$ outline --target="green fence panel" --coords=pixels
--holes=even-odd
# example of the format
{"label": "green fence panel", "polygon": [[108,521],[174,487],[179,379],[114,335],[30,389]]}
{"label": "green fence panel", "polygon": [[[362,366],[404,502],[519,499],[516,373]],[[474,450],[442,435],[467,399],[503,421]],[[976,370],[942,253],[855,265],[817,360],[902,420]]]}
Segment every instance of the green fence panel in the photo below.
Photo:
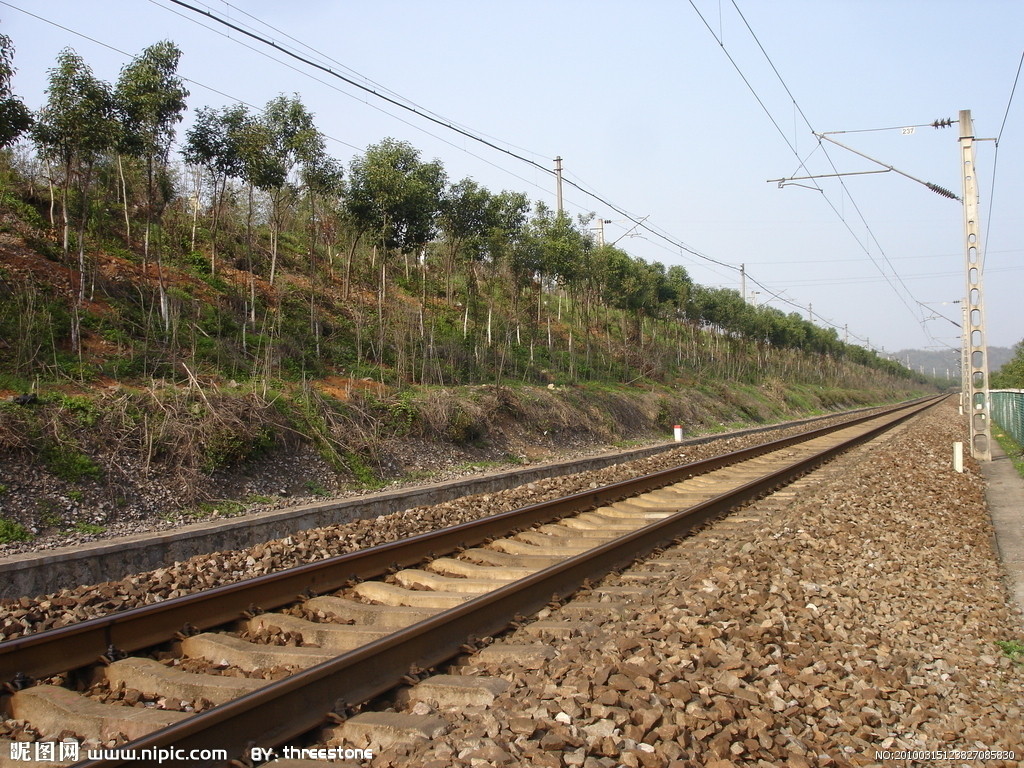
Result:
{"label": "green fence panel", "polygon": [[1024,445],[1024,390],[990,390],[991,418],[1004,429],[1019,445]]}

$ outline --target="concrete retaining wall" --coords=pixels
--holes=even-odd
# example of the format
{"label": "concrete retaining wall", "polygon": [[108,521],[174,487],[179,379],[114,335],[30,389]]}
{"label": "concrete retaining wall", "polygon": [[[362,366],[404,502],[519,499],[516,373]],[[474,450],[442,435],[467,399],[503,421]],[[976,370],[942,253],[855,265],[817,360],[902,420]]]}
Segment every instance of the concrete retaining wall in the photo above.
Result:
{"label": "concrete retaining wall", "polygon": [[749,429],[594,456],[567,462],[513,470],[454,481],[372,494],[342,501],[319,503],[264,512],[234,519],[188,525],[171,530],[141,534],[87,544],[13,556],[0,560],[0,597],[36,596],[83,584],[94,584],[157,568],[201,554],[245,548],[299,531],[383,515],[415,507],[436,504],[469,495],[493,492],[548,478],[587,471],[646,457],[683,445],[701,444],[722,438],[762,432],[831,418],[835,414],[783,424]]}

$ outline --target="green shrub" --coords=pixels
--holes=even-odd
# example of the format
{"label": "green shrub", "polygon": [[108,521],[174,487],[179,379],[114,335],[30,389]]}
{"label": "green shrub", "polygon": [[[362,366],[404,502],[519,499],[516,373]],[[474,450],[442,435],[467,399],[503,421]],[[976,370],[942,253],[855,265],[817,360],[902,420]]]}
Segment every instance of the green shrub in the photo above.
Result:
{"label": "green shrub", "polygon": [[10,543],[20,541],[28,541],[33,538],[32,534],[25,528],[21,525],[17,523],[0,517],[0,543]]}
{"label": "green shrub", "polygon": [[996,641],[996,644],[1009,659],[1017,664],[1024,665],[1024,642],[1012,640],[1010,641]]}
{"label": "green shrub", "polygon": [[50,472],[60,478],[69,482],[80,482],[87,478],[98,480],[102,477],[102,472],[99,466],[89,457],[72,444],[64,443],[47,446],[42,452],[42,458]]}
{"label": "green shrub", "polygon": [[106,529],[102,526],[80,521],[75,523],[73,528],[77,533],[97,535],[103,533]]}
{"label": "green shrub", "polygon": [[56,403],[73,414],[78,422],[85,427],[95,426],[101,413],[94,400],[88,397],[80,395],[69,395],[59,394],[53,399]]}

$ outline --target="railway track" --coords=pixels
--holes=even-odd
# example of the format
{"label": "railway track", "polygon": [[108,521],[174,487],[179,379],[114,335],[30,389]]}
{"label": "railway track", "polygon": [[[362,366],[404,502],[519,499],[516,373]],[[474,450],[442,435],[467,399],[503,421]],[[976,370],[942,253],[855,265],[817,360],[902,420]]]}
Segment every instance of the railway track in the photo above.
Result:
{"label": "railway track", "polygon": [[[624,482],[239,583],[0,644],[0,681],[6,685],[4,708],[13,718],[30,722],[43,739],[57,740],[63,733],[101,743],[126,736],[125,749],[226,750],[230,758],[242,758],[252,749],[278,746],[367,701],[470,649],[549,604],[560,602],[587,583],[636,560],[737,507],[782,487],[834,456],[873,437],[937,402],[929,400]],[[76,692],[97,679],[167,701],[202,702],[213,707],[197,714],[168,709],[107,705]],[[278,681],[223,674],[225,667],[253,673],[270,667],[289,674]],[[88,765],[158,764],[158,760],[114,759],[91,761]],[[179,664],[168,666],[146,654],[156,648],[175,655]],[[303,645],[274,645],[247,640],[283,635]]]}

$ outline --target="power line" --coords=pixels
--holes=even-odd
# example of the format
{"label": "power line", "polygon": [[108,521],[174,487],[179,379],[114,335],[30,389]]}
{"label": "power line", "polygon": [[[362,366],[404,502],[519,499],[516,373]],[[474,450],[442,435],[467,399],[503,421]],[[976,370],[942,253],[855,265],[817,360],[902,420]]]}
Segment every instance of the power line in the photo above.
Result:
{"label": "power line", "polygon": [[[736,0],[732,0],[733,6],[787,94],[806,125],[814,133],[814,129],[803,110],[799,105],[781,74],[744,15],[737,5]],[[906,293],[913,301],[917,301],[892,264],[856,202],[850,194],[841,176],[839,182],[869,234],[871,239],[878,248],[880,253],[888,265],[893,275]],[[842,213],[838,211],[828,196],[823,194],[824,199],[847,228],[856,241],[874,263],[887,282],[910,313],[914,315],[913,309],[889,278],[871,254],[870,249],[865,246],[846,220]],[[821,146],[823,152],[834,171],[838,174],[838,169],[825,148]],[[799,156],[788,139],[784,137],[787,144],[800,161]],[[693,0],[690,0],[691,4],[704,21],[703,17],[693,4]],[[771,118],[774,125],[781,132],[776,121]],[[823,192],[816,182],[814,187]],[[750,82],[741,74],[745,82]],[[917,317],[918,323],[922,323],[921,319]],[[764,104],[758,96],[758,102]],[[739,69],[734,61],[733,66]],[[730,55],[729,60],[733,61]]]}
{"label": "power line", "polygon": [[[390,104],[457,133],[463,136],[521,161],[545,173],[555,175],[552,170],[520,154],[500,146],[476,133],[461,127],[446,119],[440,118],[426,110],[412,106],[355,80],[323,64],[284,47],[274,41],[244,27],[181,0],[167,0],[172,3],[206,17],[330,75],[366,92]],[[632,219],[637,225],[644,229],[701,259],[737,270],[735,266],[708,256],[653,229],[624,210],[598,195],[583,188],[567,179],[566,183],[620,214]]]}
{"label": "power line", "polygon": [[[724,45],[724,38],[716,35],[701,12],[695,5],[694,0],[690,0],[691,5],[706,27],[719,44],[723,52],[752,94],[780,135],[786,144],[797,158],[799,164],[797,169],[803,168],[810,173],[805,164],[805,160],[801,159],[799,154],[781,127],[763,101],[739,66]],[[799,106],[788,87],[762,45],[743,15],[735,4],[735,0],[733,0],[733,4],[744,23],[760,49],[767,60],[789,96],[793,104],[795,109],[799,112],[805,123],[810,128],[810,124],[802,110]],[[836,209],[834,205],[821,188],[816,181],[812,180],[815,189],[823,193],[826,201],[853,236],[856,241],[860,244],[860,240],[850,227],[844,216]],[[764,285],[756,281],[753,277],[748,275],[749,279],[765,289]],[[821,144],[819,139],[819,146],[822,150],[824,154],[828,157],[828,153]],[[861,246],[870,257],[870,252],[861,243]],[[911,312],[909,305],[900,297],[903,302]],[[856,206],[851,196],[851,202]],[[788,302],[798,307],[795,303]],[[879,268],[879,272],[884,272]],[[834,163],[832,168],[835,168]],[[898,296],[899,291],[896,291]],[[810,155],[807,156],[809,160]],[[895,286],[891,286],[893,287],[895,291]]]}
{"label": "power line", "polygon": [[[731,0],[732,4],[740,18],[749,32],[779,81],[790,98],[795,108],[799,113],[805,124],[813,133],[816,133],[805,113],[799,105],[781,74],[744,15],[737,5],[736,0]],[[845,184],[840,177],[840,183],[860,217],[862,221],[868,229],[883,255],[888,263],[888,259],[867,223],[867,222],[856,203],[846,188]],[[838,174],[838,169],[832,161],[831,157],[825,148],[821,143],[819,138],[819,145],[823,153],[828,160],[834,171]],[[826,199],[839,217],[845,223],[845,217],[835,209],[831,202]],[[890,269],[892,267],[894,276],[899,277],[892,265],[889,263]],[[853,234],[855,239],[859,242],[859,238],[851,231],[851,234]],[[869,256],[870,258],[870,252],[865,249]]]}
{"label": "power line", "polygon": [[[359,82],[325,65],[284,47],[278,43],[240,25],[224,19],[209,11],[198,8],[182,0],[167,0],[172,3],[206,17],[330,75],[366,92],[384,101],[468,138],[521,161],[545,173],[555,175],[552,170],[520,154],[500,146],[476,133],[439,117],[424,109],[412,106]],[[708,256],[649,226],[619,206],[571,181],[565,180],[567,184],[631,220],[640,227],[701,259],[738,271],[738,267]]]}
{"label": "power line", "polygon": [[[307,65],[323,72],[350,85],[366,92],[396,107],[411,112],[424,119],[454,131],[465,137],[526,163],[536,169],[548,174],[553,174],[552,170],[543,166],[538,163],[515,152],[510,151],[475,133],[466,128],[460,127],[452,121],[444,119],[419,106],[410,106],[399,99],[405,99],[395,94],[393,97],[381,92],[385,90],[382,85],[375,89],[365,85],[337,72],[329,66],[288,49],[274,41],[259,34],[251,27],[247,28],[240,23],[234,23],[221,18],[209,11],[205,11],[181,0],[168,0],[173,4],[191,11],[214,21],[247,37],[251,38]],[[568,185],[577,189],[586,195],[629,219],[635,223],[637,227],[670,244],[681,252],[688,253],[701,260],[735,271],[739,271],[739,267],[709,256],[687,245],[659,227],[646,223],[645,219],[639,219],[596,193],[572,181],[567,181]],[[13,8],[48,23],[115,51],[125,56],[130,57],[128,53],[43,18],[27,12],[0,0],[3,4]],[[795,307],[803,309],[800,305],[783,298],[763,284],[751,277],[752,282],[762,288]],[[234,98],[227,94],[188,78],[182,78],[187,81],[229,98]],[[303,72],[289,64],[273,57],[268,57],[273,61],[284,65],[296,71]],[[785,135],[762,102],[762,106],[785,139]],[[326,137],[358,151],[359,148],[340,140],[330,137]],[[246,16],[270,28],[275,29],[257,19],[253,15],[243,12]],[[157,6],[181,16],[178,12],[154,2]],[[304,44],[298,43],[304,47],[322,56],[317,51]],[[235,40],[251,50],[257,50],[242,42]],[[494,164],[473,154],[468,153],[492,165]],[[450,146],[466,150],[446,141]],[[323,80],[313,78],[318,82],[325,84]],[[838,328],[839,327],[830,321],[826,321]],[[391,117],[401,118],[388,113]],[[212,29],[204,25],[200,25],[207,29]],[[526,179],[522,179],[528,183],[532,183]],[[307,72],[302,73],[308,76]],[[350,95],[344,91],[339,91]],[[794,102],[794,106],[798,107]]]}
{"label": "power line", "polygon": [[[281,46],[277,43],[239,25],[226,20],[209,11],[205,11],[181,0],[168,1],[200,14],[280,51],[285,54],[316,68],[355,87],[359,88],[397,107],[410,111],[423,118],[454,131],[466,137],[525,162],[542,171],[553,174],[553,171],[526,157],[499,146],[492,141],[418,106],[411,106],[337,72],[325,65]],[[596,193],[570,180],[563,180],[569,185],[575,188],[635,223],[637,227],[704,261],[734,270],[739,272],[739,267],[706,255],[678,240],[663,230],[647,224],[644,219],[639,219]],[[737,65],[733,62],[735,67],[795,155],[796,150]],[[271,29],[275,28],[246,13],[245,15]],[[321,55],[313,49],[300,42],[300,45]],[[760,287],[770,291],[766,286],[757,283]],[[794,98],[794,106],[800,110]],[[726,55],[733,61],[727,50]]]}
{"label": "power line", "polygon": [[[768,63],[791,100],[795,108],[799,113],[805,124],[814,133],[816,133],[805,113],[799,105],[781,74],[744,15],[738,6],[736,0],[731,0],[733,6]],[[878,247],[880,252],[896,278],[912,300],[917,301],[907,287],[898,273],[868,224],[859,207],[846,187],[845,183],[840,176],[839,181],[844,191],[866,228],[872,239]],[[839,172],[827,151],[822,144],[819,137],[819,144],[825,156],[828,160],[834,171],[838,174]],[[902,297],[886,276],[887,281],[913,316],[913,310]],[[835,208],[826,195],[826,200],[842,221],[846,224],[845,218]],[[870,258],[875,261],[871,255],[869,250],[865,248],[865,251]],[[859,239],[847,225],[855,239],[859,243]],[[878,270],[885,276],[884,269],[883,271],[879,265]],[[939,120],[932,124],[938,127]],[[819,186],[815,183],[815,187]]]}
{"label": "power line", "polygon": [[995,142],[992,170],[992,178],[989,197],[985,236],[983,242],[983,248],[980,263],[983,267],[985,257],[988,252],[987,247],[989,240],[994,204],[994,199],[997,167],[1000,142],[1006,125],[1013,99],[1024,63],[1024,53],[1022,53],[1001,124]]}
{"label": "power line", "polygon": [[355,80],[327,66],[280,45],[275,41],[262,36],[239,25],[181,0],[167,0],[167,1],[201,15],[275,49],[282,53],[366,92],[375,97],[470,139],[483,144],[494,150],[506,154],[545,172],[554,174],[551,170],[528,158],[498,145],[479,135],[455,125],[451,122],[437,117],[426,111],[410,105]]}
{"label": "power line", "polygon": [[[13,5],[5,0],[0,0],[0,4],[4,5],[12,9],[100,46],[132,60],[135,55],[100,40],[46,18]],[[196,86],[253,109],[257,109],[259,107],[211,86],[185,76],[180,76],[182,80]],[[360,152],[362,149],[334,137],[326,136],[326,138]]]}
{"label": "power line", "polygon": [[[255,16],[226,0],[219,0],[226,6],[246,16],[261,25],[294,42],[303,48],[338,66],[378,88],[424,111],[454,124],[470,130],[468,127],[448,118],[446,118],[411,99],[402,95],[382,84],[346,65],[330,55],[311,46],[289,34],[285,31]],[[513,146],[526,153],[541,157],[541,155],[527,148],[517,146],[511,142],[475,130],[476,133],[509,146]]]}
{"label": "power line", "polygon": [[[743,81],[746,86],[792,152],[799,158],[799,154],[775,118],[767,107],[742,70],[724,45],[724,37],[720,38],[716,35],[708,22],[692,0],[689,0],[691,5],[709,31],[719,44],[721,49]],[[795,99],[793,102],[796,106]]]}
{"label": "power line", "polygon": [[1013,85],[1009,96],[1007,105],[996,141],[997,146],[1002,137],[1012,102],[1024,63],[1024,53],[1022,53],[1021,61],[1018,66]]}
{"label": "power line", "polygon": [[[192,17],[161,4],[155,0],[149,0],[150,3],[162,9],[214,33],[222,36],[243,47],[309,78],[392,118],[441,142],[461,151],[485,163],[501,170],[531,186],[541,187],[534,182],[494,163],[414,123],[354,95],[337,86],[315,76],[305,70],[274,57],[257,48],[201,22]],[[359,73],[327,55],[289,35],[276,27],[231,4],[226,0],[222,0],[224,5],[252,19],[258,23],[297,43],[304,48],[348,71],[386,93],[413,106],[417,109],[434,115],[445,121],[443,117],[422,107],[411,100]],[[249,26],[252,32],[249,36],[257,38],[282,52],[294,55],[275,41],[263,41],[253,27]],[[305,62],[322,68],[327,66],[317,62]],[[210,10],[207,14],[210,18],[217,19]],[[346,145],[358,151],[361,148]],[[455,121],[447,120],[454,125],[459,125]],[[501,141],[510,146],[515,146],[508,142]],[[547,170],[539,166],[541,170]]]}
{"label": "power line", "polygon": [[[923,314],[918,315],[904,297],[903,292],[915,303],[920,304],[894,266],[841,177],[839,181],[844,193],[849,199],[870,237],[902,289],[902,293],[872,254],[870,249],[853,230],[846,218],[824,192],[815,180],[811,179],[814,186],[809,188],[822,192],[824,199],[876,267],[881,275],[927,335],[931,336]],[[744,82],[797,159],[800,167],[806,168],[806,162],[813,153],[802,159],[770,111],[726,48],[722,36],[716,35],[694,2],[690,0],[691,5],[704,23]],[[734,0],[732,4],[789,97],[794,107],[811,131],[816,133],[778,69]],[[824,149],[819,135],[819,145],[833,170],[839,175],[839,171],[828,152]],[[948,120],[938,120],[928,125],[938,128],[951,124]],[[751,281],[764,288],[761,283],[751,277]]]}

